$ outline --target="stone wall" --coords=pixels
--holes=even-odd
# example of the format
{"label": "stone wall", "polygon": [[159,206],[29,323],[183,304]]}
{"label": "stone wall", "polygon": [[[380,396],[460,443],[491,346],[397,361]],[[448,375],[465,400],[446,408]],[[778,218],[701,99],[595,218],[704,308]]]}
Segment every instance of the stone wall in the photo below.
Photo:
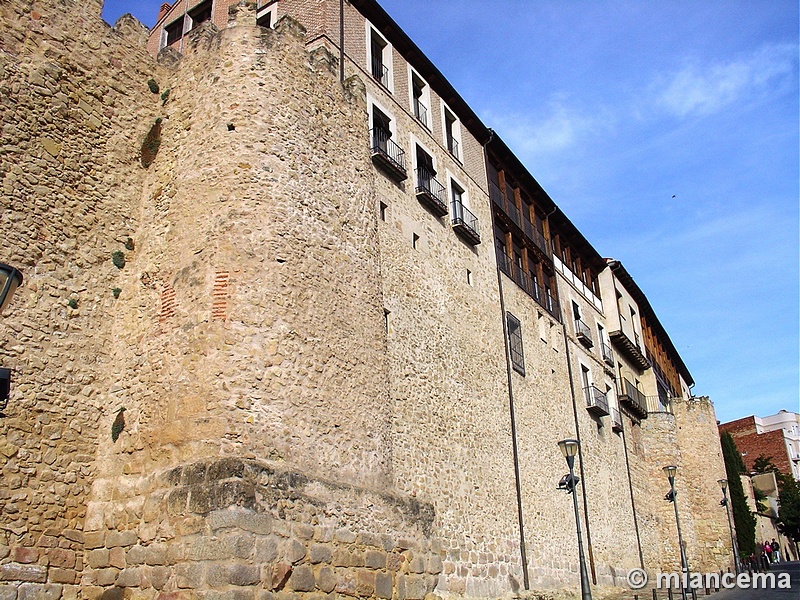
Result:
{"label": "stone wall", "polygon": [[145,83],[159,70],[141,45],[145,32],[139,23],[124,19],[112,30],[99,18],[101,2],[9,1],[0,5],[0,110],[3,126],[0,168],[4,247],[1,259],[22,269],[26,282],[17,292],[0,329],[3,367],[12,368],[12,393],[0,422],[0,582],[14,581],[32,598],[46,585],[52,593],[74,594],[84,564],[83,527],[91,486],[98,469],[94,458],[98,445],[110,443],[107,435],[100,436],[99,423],[107,427],[117,407],[105,395],[113,384],[103,374],[113,359],[108,352],[111,316],[118,308],[112,289],[119,286],[120,270],[112,264],[112,253],[122,251],[138,225],[134,199],[143,177],[136,155],[160,103]]}

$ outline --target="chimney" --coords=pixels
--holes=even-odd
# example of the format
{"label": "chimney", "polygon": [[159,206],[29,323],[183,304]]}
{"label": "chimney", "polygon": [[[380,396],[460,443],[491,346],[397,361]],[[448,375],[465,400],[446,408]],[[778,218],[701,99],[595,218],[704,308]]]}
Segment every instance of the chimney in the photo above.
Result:
{"label": "chimney", "polygon": [[157,23],[161,21],[166,15],[170,10],[172,7],[171,3],[165,2],[160,7],[157,19]]}

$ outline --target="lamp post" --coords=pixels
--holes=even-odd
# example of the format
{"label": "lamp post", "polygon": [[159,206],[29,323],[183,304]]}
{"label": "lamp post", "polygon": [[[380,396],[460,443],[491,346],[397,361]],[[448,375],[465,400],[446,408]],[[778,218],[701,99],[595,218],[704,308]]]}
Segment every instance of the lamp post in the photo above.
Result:
{"label": "lamp post", "polygon": [[682,538],[679,517],[676,500],[676,493],[674,484],[677,467],[672,465],[667,466],[662,469],[667,476],[670,484],[670,491],[667,495],[666,499],[673,503],[675,515],[678,537],[680,552],[681,564],[683,575],[681,583],[681,596],[683,600],[687,598],[685,585],[689,580],[689,569]]}
{"label": "lamp post", "polygon": [[727,493],[728,483],[728,479],[721,479],[717,481],[723,493],[723,498],[720,502],[720,504],[725,506],[731,539],[734,558],[734,569],[737,576],[740,572],[739,555],[737,543],[733,528]]}
{"label": "lamp post", "polygon": [[569,468],[569,475],[566,483],[562,477],[562,483],[559,487],[566,489],[568,493],[572,494],[576,525],[579,556],[581,595],[582,600],[591,600],[592,598],[588,577],[582,539],[579,511],[576,492],[575,491],[578,480],[574,474],[574,467],[575,457],[578,452],[579,446],[578,440],[572,439],[567,439],[557,442],[560,448]]}
{"label": "lamp post", "polygon": [[[23,278],[21,272],[12,266],[0,262],[0,316],[10,302],[11,298],[16,290],[22,282]],[[0,416],[2,416],[2,411],[6,406],[10,392],[11,374],[11,370],[7,368],[0,368]]]}
{"label": "lamp post", "polygon": [[21,272],[15,268],[4,263],[0,263],[0,315],[5,310],[18,286],[21,285],[23,278]]}

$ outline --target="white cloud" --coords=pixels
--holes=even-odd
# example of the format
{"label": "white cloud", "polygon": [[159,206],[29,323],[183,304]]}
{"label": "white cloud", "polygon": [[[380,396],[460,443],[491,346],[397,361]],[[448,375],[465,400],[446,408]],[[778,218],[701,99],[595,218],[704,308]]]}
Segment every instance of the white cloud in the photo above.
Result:
{"label": "white cloud", "polygon": [[610,127],[611,120],[607,114],[602,118],[598,115],[588,116],[568,104],[560,98],[551,101],[545,114],[537,118],[529,114],[502,114],[487,110],[482,116],[485,122],[492,124],[498,133],[519,155],[536,156],[546,156],[573,148],[588,137],[594,135],[600,130]]}
{"label": "white cloud", "polygon": [[749,56],[736,61],[705,66],[691,65],[672,75],[660,78],[652,87],[657,96],[657,104],[674,114],[683,117],[691,115],[710,115],[741,101],[746,101],[782,87],[796,71],[797,46],[784,44],[765,47]]}

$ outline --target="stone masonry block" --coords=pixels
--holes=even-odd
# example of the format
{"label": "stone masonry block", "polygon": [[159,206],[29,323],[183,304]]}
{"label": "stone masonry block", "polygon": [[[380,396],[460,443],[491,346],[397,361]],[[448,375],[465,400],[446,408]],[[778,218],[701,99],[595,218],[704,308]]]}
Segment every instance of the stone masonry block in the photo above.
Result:
{"label": "stone masonry block", "polygon": [[295,568],[286,586],[291,590],[302,592],[309,592],[315,590],[315,580],[313,571],[309,565],[302,565]]}
{"label": "stone masonry block", "polygon": [[348,596],[357,596],[356,578],[354,573],[348,571],[346,572],[339,572],[335,589],[335,593]]}
{"label": "stone masonry block", "polygon": [[106,568],[102,569],[95,570],[95,578],[98,585],[104,586],[108,586],[114,584],[119,570],[115,568]]}
{"label": "stone masonry block", "polygon": [[76,562],[76,555],[74,551],[60,548],[56,548],[48,551],[47,554],[50,566],[71,569],[75,568]]}
{"label": "stone masonry block", "polygon": [[107,533],[105,546],[111,548],[121,546],[125,547],[135,545],[138,541],[138,537],[135,531],[129,530],[125,531],[111,531]]}
{"label": "stone masonry block", "polygon": [[391,573],[381,572],[377,572],[375,578],[375,595],[379,598],[386,600],[391,600],[393,593],[393,577]]}
{"label": "stone masonry block", "polygon": [[203,581],[204,571],[204,566],[199,563],[182,563],[175,566],[176,583],[178,588],[185,589],[195,589],[200,587]]}
{"label": "stone masonry block", "polygon": [[39,549],[31,547],[23,547],[14,547],[12,551],[12,561],[25,564],[32,564],[37,562],[39,557]]}
{"label": "stone masonry block", "polygon": [[29,583],[21,584],[17,593],[17,600],[57,600],[61,598],[62,592],[62,586],[58,584],[51,584],[41,585]]}
{"label": "stone masonry block", "polygon": [[230,568],[229,577],[229,584],[237,586],[250,586],[255,585],[260,582],[260,568],[256,565],[235,564]]}
{"label": "stone masonry block", "polygon": [[375,588],[376,576],[375,572],[363,569],[357,570],[356,579],[356,586],[357,594],[362,597],[367,597],[372,596],[375,592]]}
{"label": "stone masonry block", "polygon": [[341,543],[350,544],[354,543],[356,539],[356,535],[348,529],[340,529],[335,532],[334,536],[334,540]]}
{"label": "stone masonry block", "polygon": [[125,556],[125,560],[126,564],[133,565],[140,565],[145,563],[145,559],[146,553],[145,546],[137,545],[130,548],[127,552]]}
{"label": "stone masonry block", "polygon": [[78,572],[72,569],[64,569],[55,567],[51,567],[49,571],[49,579],[51,583],[74,584],[78,581]]}
{"label": "stone masonry block", "polygon": [[398,575],[397,582],[398,600],[423,600],[428,592],[428,587],[425,577],[416,575]]}
{"label": "stone masonry block", "polygon": [[149,565],[159,566],[167,564],[166,560],[167,556],[167,549],[166,545],[158,543],[160,544],[152,544],[145,547],[144,562]]}
{"label": "stone masonry block", "polygon": [[325,563],[330,563],[332,559],[332,554],[330,546],[323,544],[312,544],[309,549],[308,553],[310,562],[314,564]]}
{"label": "stone masonry block", "polygon": [[170,576],[170,569],[162,566],[151,567],[149,578],[153,587],[157,590],[162,590],[166,585]]}
{"label": "stone masonry block", "polygon": [[287,540],[284,545],[283,552],[286,559],[291,563],[297,563],[305,557],[306,551],[304,544],[297,540]]}
{"label": "stone masonry block", "polygon": [[0,600],[17,600],[17,587],[9,585],[0,585]]}
{"label": "stone masonry block", "polygon": [[316,587],[325,593],[329,593],[333,591],[336,585],[336,578],[333,569],[327,566],[318,569],[315,577],[316,581]]}
{"label": "stone masonry block", "polygon": [[292,572],[292,566],[288,563],[283,562],[281,563],[277,563],[272,566],[271,573],[271,579],[269,582],[270,589],[275,590],[281,590],[285,585]]}
{"label": "stone masonry block", "polygon": [[443,565],[441,557],[437,555],[432,555],[428,557],[426,571],[431,574],[437,575],[443,571]]}
{"label": "stone masonry block", "polygon": [[425,556],[418,554],[411,558],[408,568],[411,573],[420,574],[425,572]]}
{"label": "stone masonry block", "polygon": [[365,554],[365,566],[376,569],[382,569],[386,568],[387,557],[385,552],[378,550],[367,550]]}
{"label": "stone masonry block", "polygon": [[103,547],[105,544],[105,539],[106,531],[97,531],[95,532],[89,532],[84,534],[84,545],[85,549],[93,549]]}
{"label": "stone masonry block", "polygon": [[121,569],[126,568],[126,553],[125,548],[119,546],[110,549],[109,554],[109,564],[114,567]]}
{"label": "stone masonry block", "polygon": [[262,537],[257,537],[255,542],[254,555],[255,561],[261,563],[270,563],[277,559],[278,555],[278,540],[275,536],[269,535]]}
{"label": "stone masonry block", "polygon": [[387,555],[387,563],[386,568],[391,571],[399,571],[402,567],[406,559],[404,555],[400,553],[392,552]]}
{"label": "stone masonry block", "polygon": [[14,563],[0,564],[0,581],[17,581],[43,583],[47,581],[47,568],[40,565]]}
{"label": "stone masonry block", "polygon": [[89,566],[94,569],[109,567],[109,550],[105,548],[93,549],[86,554],[87,561]]}
{"label": "stone masonry block", "polygon": [[140,587],[142,579],[141,567],[132,567],[121,571],[118,576],[116,582],[117,586],[122,587]]}

